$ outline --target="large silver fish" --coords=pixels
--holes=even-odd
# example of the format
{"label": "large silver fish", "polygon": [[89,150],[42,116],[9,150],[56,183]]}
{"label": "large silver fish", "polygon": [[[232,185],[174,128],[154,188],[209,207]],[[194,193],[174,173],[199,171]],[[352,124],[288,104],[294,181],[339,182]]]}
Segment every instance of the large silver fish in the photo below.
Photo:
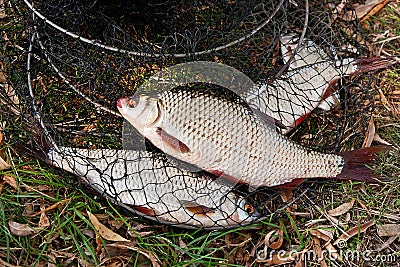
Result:
{"label": "large silver fish", "polygon": [[[284,72],[281,76],[269,82],[258,82],[256,87],[240,96],[252,107],[257,109],[280,122],[287,128],[281,132],[286,133],[304,121],[317,106],[328,111],[333,106],[338,103],[337,96],[331,97],[334,92],[333,86],[340,78],[379,69],[385,68],[396,63],[394,59],[381,57],[361,58],[346,58],[340,61],[330,59],[324,51],[309,39],[305,39],[297,54],[295,54],[292,62],[289,66],[288,71]],[[296,40],[299,39],[293,35],[282,36],[281,45],[284,61],[287,62],[294,52]]]}
{"label": "large silver fish", "polygon": [[58,151],[54,149],[50,150],[47,155],[51,164],[82,177],[87,184],[98,192],[112,200],[117,204],[148,218],[182,227],[201,227],[210,229],[225,228],[249,224],[261,216],[257,211],[246,199],[231,192],[232,187],[214,180],[211,175],[198,173],[194,173],[178,169],[168,162],[165,157],[160,154],[148,152],[128,150],[96,149],[91,150],[66,147],[59,147]]}
{"label": "large silver fish", "polygon": [[300,179],[309,178],[328,178],[370,180],[374,178],[373,173],[359,162],[366,162],[373,159],[373,153],[382,151],[381,147],[351,152],[341,155],[319,153],[303,147],[291,141],[277,132],[275,128],[252,113],[251,109],[237,101],[229,100],[212,92],[174,89],[160,94],[158,98],[151,98],[147,96],[142,96],[134,98],[120,98],[116,104],[123,117],[133,125],[140,133],[151,141],[155,146],[174,157],[197,166],[213,174],[218,175],[235,182],[242,182],[255,186],[277,186]]}

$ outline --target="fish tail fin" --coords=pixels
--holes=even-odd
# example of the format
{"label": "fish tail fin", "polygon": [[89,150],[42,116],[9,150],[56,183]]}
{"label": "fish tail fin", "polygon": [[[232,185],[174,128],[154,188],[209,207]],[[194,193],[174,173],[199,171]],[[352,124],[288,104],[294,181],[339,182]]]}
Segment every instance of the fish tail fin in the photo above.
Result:
{"label": "fish tail fin", "polygon": [[365,164],[370,163],[376,160],[381,153],[394,149],[390,146],[379,145],[381,146],[376,146],[365,148],[360,149],[352,151],[338,153],[338,155],[342,156],[344,160],[344,165],[343,169],[341,173],[335,177],[335,179],[342,180],[350,180],[372,182],[379,182],[387,181],[388,179],[374,173],[374,171],[368,168]]}
{"label": "fish tail fin", "polygon": [[397,62],[394,58],[386,57],[381,57],[377,56],[379,57],[365,57],[357,58],[355,59],[355,63],[359,72],[363,73],[384,68],[386,68],[393,65],[397,63]]}

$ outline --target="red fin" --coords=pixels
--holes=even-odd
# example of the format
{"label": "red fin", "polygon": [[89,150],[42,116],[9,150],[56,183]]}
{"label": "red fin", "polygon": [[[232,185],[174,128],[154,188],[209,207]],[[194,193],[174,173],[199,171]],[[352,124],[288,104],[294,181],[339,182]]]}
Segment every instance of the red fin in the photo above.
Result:
{"label": "red fin", "polygon": [[302,183],[308,179],[302,178],[297,178],[299,179],[295,179],[289,182],[285,183],[281,185],[274,186],[275,189],[280,190],[287,190],[299,188],[297,187]]}
{"label": "red fin", "polygon": [[220,177],[227,181],[228,182],[232,184],[238,184],[244,183],[241,180],[229,175],[228,175],[221,171],[217,170],[208,170],[206,171],[218,177]]}
{"label": "red fin", "polygon": [[397,63],[395,59],[388,58],[382,57],[360,57],[362,58],[357,58],[356,57],[355,62],[358,68],[358,71],[362,73],[380,69],[388,67]]}
{"label": "red fin", "polygon": [[321,97],[320,102],[321,102],[327,98],[331,95],[336,91],[334,87],[333,88],[334,84],[339,80],[337,79],[335,79],[331,81],[326,89],[324,93]]}
{"label": "red fin", "polygon": [[264,113],[257,109],[253,108],[251,108],[254,113],[255,114],[265,122],[273,127],[277,126],[278,127],[282,129],[286,129],[287,127],[282,123],[276,119]]}
{"label": "red fin", "polygon": [[132,206],[132,208],[141,213],[149,216],[154,216],[159,215],[159,211],[158,213],[156,210],[149,208],[141,206]]}
{"label": "red fin", "polygon": [[181,200],[183,201],[180,201],[183,206],[192,213],[196,215],[204,216],[209,215],[215,213],[215,209],[204,206],[190,201]]}
{"label": "red fin", "polygon": [[311,111],[308,112],[299,117],[291,126],[291,128],[294,128],[301,124],[303,121],[304,123],[304,120],[310,116],[311,112]]}
{"label": "red fin", "polygon": [[178,152],[182,153],[186,153],[190,152],[190,149],[182,142],[176,138],[166,132],[160,128],[158,128],[156,132],[157,132],[158,135],[160,135],[162,141],[169,147],[173,149]]}
{"label": "red fin", "polygon": [[341,173],[334,178],[336,179],[345,180],[368,181],[366,182],[382,181],[386,180],[385,178],[380,176],[376,174],[364,164],[369,163],[373,161],[378,158],[380,153],[393,149],[389,146],[374,146],[372,147],[364,148],[357,150],[346,152],[341,152],[337,154],[342,156],[344,160],[344,167]]}

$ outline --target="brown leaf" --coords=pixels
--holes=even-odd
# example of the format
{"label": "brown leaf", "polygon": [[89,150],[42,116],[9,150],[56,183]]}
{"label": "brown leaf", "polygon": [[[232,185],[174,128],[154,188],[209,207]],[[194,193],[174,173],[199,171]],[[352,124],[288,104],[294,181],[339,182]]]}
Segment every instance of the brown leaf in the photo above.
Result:
{"label": "brown leaf", "polygon": [[318,237],[318,238],[328,242],[333,239],[333,233],[330,231],[329,231],[322,229],[312,229],[311,231],[310,229],[310,234],[314,236]]}
{"label": "brown leaf", "polygon": [[323,253],[320,242],[318,238],[314,236],[313,238],[314,248],[315,253],[316,251],[318,261],[319,261],[321,267],[328,267],[325,261]]}
{"label": "brown leaf", "polygon": [[373,141],[375,141],[379,143],[391,146],[392,144],[383,139],[378,135],[380,134],[375,134],[374,139],[373,137]]}
{"label": "brown leaf", "polygon": [[377,252],[379,252],[389,247],[398,237],[399,236],[391,236],[389,239],[378,247],[376,249]]}
{"label": "brown leaf", "polygon": [[[71,201],[72,198],[68,198],[68,199],[63,200],[56,203],[46,208],[45,208],[44,212],[48,212],[54,209],[67,202]],[[41,216],[42,211],[41,211],[34,213],[29,216],[36,216],[40,214]]]}
{"label": "brown leaf", "polygon": [[384,225],[377,225],[377,234],[382,237],[387,236],[399,236],[400,234],[400,225],[398,224],[386,224]]}
{"label": "brown leaf", "polygon": [[3,176],[3,181],[7,184],[14,188],[14,189],[18,189],[18,185],[16,180],[15,177],[6,175]]}
{"label": "brown leaf", "polygon": [[46,214],[45,209],[44,203],[42,202],[40,207],[41,213],[40,219],[38,225],[39,228],[44,228],[50,226],[50,222]]}
{"label": "brown leaf", "polygon": [[368,125],[367,131],[365,135],[364,142],[363,140],[362,148],[370,147],[374,138],[376,131],[376,129],[374,123],[373,117],[371,117],[371,118]]}
{"label": "brown leaf", "polygon": [[5,170],[11,168],[11,167],[4,159],[0,157],[0,170]]}
{"label": "brown leaf", "polygon": [[[274,230],[270,231],[265,237],[265,245],[270,248],[274,250],[276,250],[280,248],[282,246],[283,242],[283,228],[284,226],[281,220],[280,223],[280,228],[278,231]],[[277,233],[276,234],[276,235],[273,234]]]}
{"label": "brown leaf", "polygon": [[154,267],[160,267],[159,263],[158,262],[159,260],[149,252],[143,250],[135,247],[129,244],[123,243],[113,243],[111,244],[107,244],[107,247],[115,247],[121,249],[128,249],[134,251],[135,251],[149,259]]}
{"label": "brown leaf", "polygon": [[342,261],[342,260],[340,256],[340,255],[335,247],[329,242],[327,242],[324,246],[326,250],[330,256],[331,257],[336,260],[340,262]]}
{"label": "brown leaf", "polygon": [[5,8],[5,4],[3,0],[0,0],[0,19],[2,19],[6,17]]}
{"label": "brown leaf", "polygon": [[355,201],[353,198],[350,202],[342,204],[339,206],[333,209],[328,211],[327,213],[331,216],[338,216],[342,215],[346,213],[351,209],[352,209],[353,205],[354,205]]}
{"label": "brown leaf", "polygon": [[[380,10],[385,4],[389,2],[390,1],[384,0],[366,0],[364,4],[359,4],[357,3],[353,5],[356,15],[356,16],[353,15],[353,11],[351,10],[349,11],[344,14],[343,19],[349,21],[362,18],[371,12],[377,6],[378,6]],[[377,12],[376,10],[374,14]]]}
{"label": "brown leaf", "polygon": [[372,220],[368,222],[358,226],[353,227],[341,235],[333,244],[336,245],[342,241],[346,241],[352,237],[360,233],[364,233],[370,227],[376,223]]}
{"label": "brown leaf", "polygon": [[88,211],[87,212],[89,219],[97,231],[100,236],[105,239],[110,241],[130,242],[130,240],[126,239],[118,234],[114,232],[101,223],[99,221],[96,217]]}
{"label": "brown leaf", "polygon": [[27,236],[33,233],[34,231],[33,229],[26,224],[21,224],[16,222],[10,221],[9,222],[9,228],[12,234],[18,236]]}

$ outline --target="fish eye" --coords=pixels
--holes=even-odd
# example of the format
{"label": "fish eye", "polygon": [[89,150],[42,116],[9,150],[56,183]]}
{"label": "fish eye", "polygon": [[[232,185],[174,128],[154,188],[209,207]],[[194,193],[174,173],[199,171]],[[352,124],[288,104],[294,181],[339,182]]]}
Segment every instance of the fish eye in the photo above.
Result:
{"label": "fish eye", "polygon": [[251,204],[247,203],[245,203],[244,207],[244,211],[248,213],[250,215],[252,215],[253,214],[255,210],[253,206]]}
{"label": "fish eye", "polygon": [[130,108],[135,108],[137,106],[137,102],[132,98],[129,98],[126,103],[126,105]]}

